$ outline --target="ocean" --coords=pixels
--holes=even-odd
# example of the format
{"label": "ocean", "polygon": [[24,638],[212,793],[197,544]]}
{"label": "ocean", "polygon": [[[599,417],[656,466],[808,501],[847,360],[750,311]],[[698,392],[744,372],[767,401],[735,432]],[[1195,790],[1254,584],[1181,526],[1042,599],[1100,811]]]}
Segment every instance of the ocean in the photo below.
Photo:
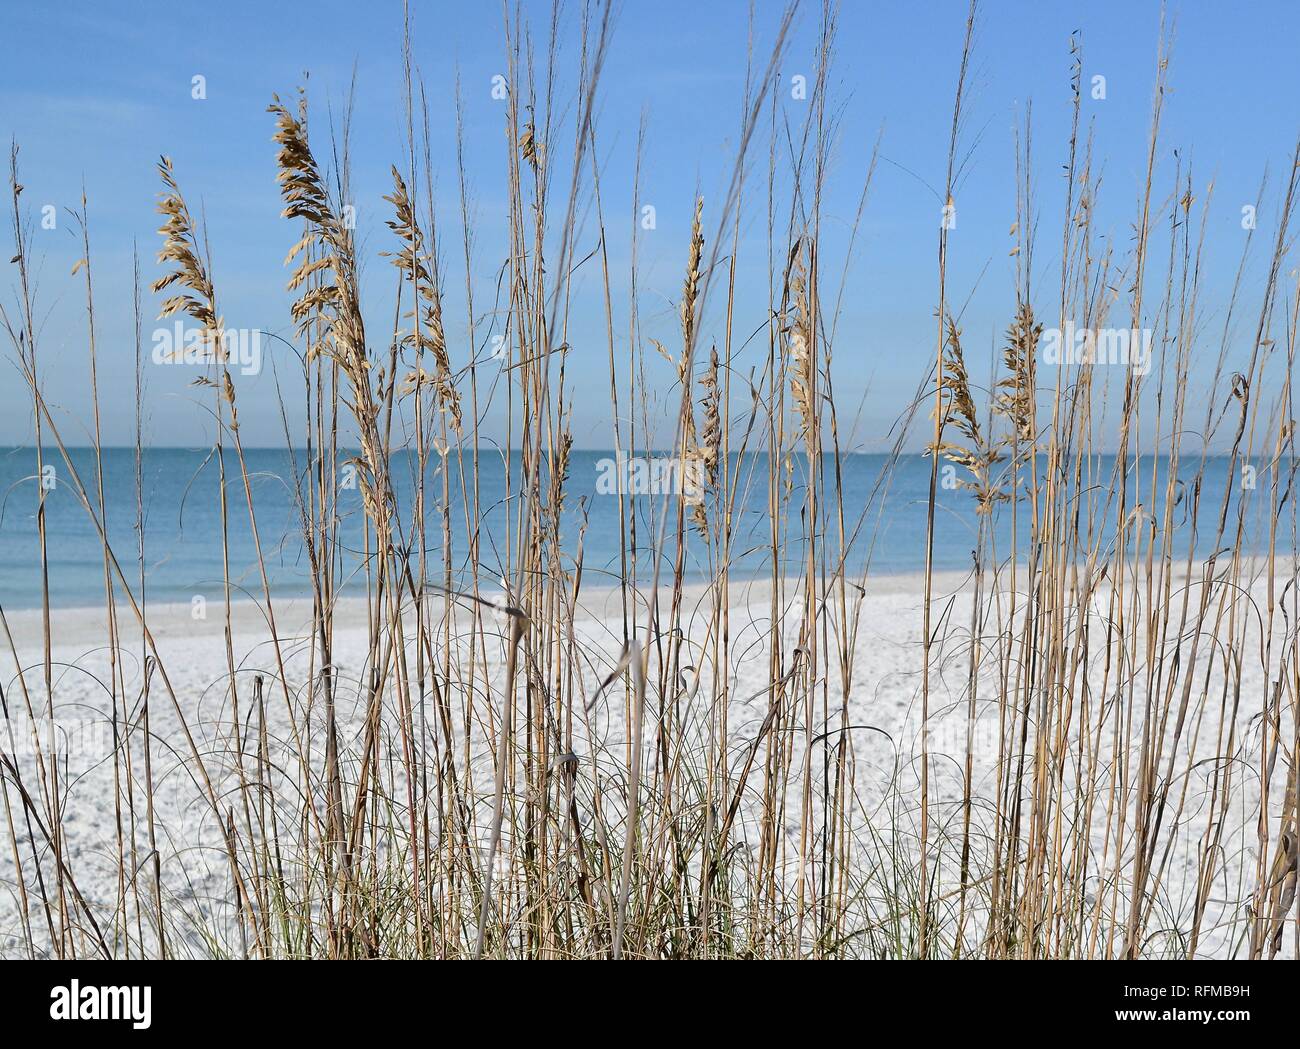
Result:
{"label": "ocean", "polygon": [[[208,450],[148,448],[143,452],[144,588],[148,601],[190,601],[198,594],[216,598],[223,578],[217,467]],[[837,483],[835,465],[827,456],[825,499],[837,484],[843,498],[845,530],[862,523],[845,559],[851,573],[893,574],[920,571],[924,565],[931,461],[922,455],[902,455],[886,478],[889,457],[873,453],[841,456]],[[611,492],[611,476],[642,491],[625,500],[637,516],[637,571],[645,581],[653,570],[651,554],[665,500],[654,491],[654,470],[639,477],[607,451],[572,452],[562,522],[564,556],[573,559],[581,536],[585,586],[616,585],[621,575],[619,501]],[[45,476],[49,598],[54,607],[97,605],[103,600],[103,561],[98,535],[57,450],[45,450]],[[309,594],[309,579],[295,498],[294,462],[305,469],[305,453],[277,449],[247,449],[259,533],[274,594],[293,597]],[[11,610],[41,606],[42,576],[36,520],[39,479],[34,448],[0,449],[0,607]],[[767,574],[772,566],[766,455],[746,456],[733,518],[732,578]],[[139,577],[135,451],[127,447],[103,450],[107,532],[115,554],[134,587]],[[502,575],[518,507],[508,498],[504,456],[483,452],[479,472],[480,568],[487,580]],[[937,570],[970,568],[979,522],[969,490],[940,485],[936,507],[934,557]],[[261,584],[238,463],[227,450],[231,579],[250,596],[260,596]],[[340,491],[341,579],[345,589],[363,587],[364,531],[360,492],[354,488]],[[797,573],[802,565],[806,461],[798,455],[781,464],[782,484],[790,507],[782,570]],[[1254,491],[1234,470],[1228,531],[1231,535],[1239,508],[1253,542],[1266,539],[1270,510],[1268,469],[1260,463]],[[1197,554],[1209,554],[1230,461],[1216,456],[1207,462],[1202,487]],[[452,572],[457,580],[469,579],[465,504],[453,455],[450,486]],[[442,578],[441,480],[435,455],[426,479],[430,577]],[[1184,557],[1191,534],[1189,487],[1201,463],[1193,458],[1182,465],[1174,509],[1175,549]],[[400,508],[407,512],[415,486],[412,456],[398,452],[391,463]],[[1095,484],[1088,494],[1098,513],[1110,493],[1114,457],[1100,455],[1093,461]],[[692,531],[686,568],[689,578],[704,579],[717,570],[703,541]],[[987,523],[1000,557],[1010,550],[1013,513],[1005,503]],[[70,450],[73,466],[94,497],[95,453],[84,447]],[[1150,510],[1150,459],[1141,463],[1142,484],[1130,486],[1129,505]],[[829,549],[839,550],[839,515],[830,515]],[[1028,508],[1022,500],[1017,509],[1022,549],[1028,526]],[[1284,513],[1279,545],[1290,547],[1289,509]],[[512,454],[512,487],[518,492],[520,461]],[[1162,524],[1163,482],[1156,500]],[[671,557],[660,568],[671,575]]]}

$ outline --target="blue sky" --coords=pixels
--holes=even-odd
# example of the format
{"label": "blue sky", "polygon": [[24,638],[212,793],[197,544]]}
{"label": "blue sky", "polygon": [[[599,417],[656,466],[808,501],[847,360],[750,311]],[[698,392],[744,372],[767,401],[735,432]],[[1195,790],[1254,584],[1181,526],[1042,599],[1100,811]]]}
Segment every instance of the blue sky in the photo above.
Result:
{"label": "blue sky", "polygon": [[[80,444],[88,405],[82,285],[69,274],[79,253],[64,209],[89,194],[106,441],[131,441],[131,253],[138,240],[146,280],[156,276],[155,161],[168,153],[191,205],[207,217],[218,293],[227,325],[289,333],[281,261],[295,236],[279,215],[268,102],[275,91],[288,98],[308,70],[317,130],[341,106],[356,68],[353,152],[358,219],[373,299],[371,334],[382,345],[393,281],[384,259],[389,165],[403,156],[400,2],[322,3],[310,10],[266,3],[4,3],[0,17],[0,136],[17,139],[27,206],[56,205],[58,227],[32,231],[40,271],[41,353],[46,395],[68,418],[65,437]],[[933,352],[936,230],[953,95],[966,9],[964,2],[880,3],[843,3],[831,90],[840,122],[825,210],[831,248],[855,211],[872,146],[880,138],[881,155],[852,264],[835,353],[835,377],[842,413],[862,412],[854,446],[876,450]],[[1084,79],[1106,76],[1106,99],[1084,103],[1106,173],[1099,216],[1120,249],[1126,244],[1142,181],[1160,18],[1158,4],[1102,1],[1083,5],[1005,0],[984,5],[978,20],[965,141],[974,151],[958,200],[958,225],[950,244],[950,295],[962,304],[972,375],[979,377],[1014,305],[1008,229],[1014,216],[1013,128],[1032,98],[1041,226],[1039,284],[1051,285],[1069,116],[1069,34],[1082,33]],[[655,205],[659,224],[640,243],[643,333],[671,345],[694,195],[720,202],[731,174],[746,60],[748,3],[623,0],[600,94],[599,150],[616,286],[616,330],[626,332],[620,265],[626,268],[634,152],[641,113],[649,120],[641,201]],[[1169,6],[1175,37],[1156,198],[1168,193],[1176,147],[1199,187],[1216,182],[1208,242],[1207,321],[1222,309],[1241,248],[1240,206],[1254,200],[1266,166],[1275,191],[1286,174],[1300,121],[1300,7],[1290,3],[1226,4],[1190,0]],[[463,285],[453,139],[453,87],[458,70],[466,99],[468,168],[475,202],[474,287],[486,302],[504,255],[504,106],[490,97],[491,78],[505,69],[499,4],[413,3],[414,55],[429,93],[453,362],[468,360],[459,288]],[[148,368],[148,441],[200,447],[213,439],[206,412],[196,407],[185,368]],[[596,284],[582,280],[572,342],[575,374],[605,374],[604,318]],[[740,329],[762,323],[766,265],[760,201],[747,211]],[[244,440],[251,445],[282,443],[270,371],[239,381]],[[30,406],[4,346],[0,359],[0,445],[30,440]],[[798,120],[787,77],[813,73],[818,4],[804,4],[782,73],[783,107]],[[604,386],[574,406],[574,432],[579,447],[610,445]],[[764,56],[781,11],[774,1],[757,0],[757,51]],[[564,12],[565,86],[573,83],[578,5]],[[550,3],[522,5],[544,50]],[[206,77],[206,99],[191,98],[193,76]],[[1259,212],[1262,232],[1274,213],[1275,193]],[[7,272],[0,293],[13,302],[13,276]],[[595,244],[587,226],[579,258]],[[484,433],[501,436],[495,417]]]}

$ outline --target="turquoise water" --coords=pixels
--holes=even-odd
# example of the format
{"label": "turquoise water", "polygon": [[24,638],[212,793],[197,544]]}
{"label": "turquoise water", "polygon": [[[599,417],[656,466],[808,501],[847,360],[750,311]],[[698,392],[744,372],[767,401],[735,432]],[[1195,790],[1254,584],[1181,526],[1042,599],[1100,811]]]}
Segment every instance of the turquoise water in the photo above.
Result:
{"label": "turquoise water", "polygon": [[[175,601],[218,592],[222,575],[217,469],[207,450],[152,448],[142,455],[146,597],[152,601]],[[924,566],[930,460],[918,455],[901,456],[885,484],[886,455],[847,455],[840,460],[840,482],[847,530],[864,519],[846,562],[855,574],[868,563],[874,573],[911,572]],[[9,610],[40,605],[42,587],[36,517],[38,491],[35,451],[0,448],[0,605]],[[102,553],[95,528],[76,495],[60,456],[46,452],[55,472],[46,499],[50,603],[63,607],[98,603],[103,597]],[[308,575],[294,496],[294,460],[286,450],[246,450],[262,544],[274,592],[288,596],[308,593]],[[602,464],[613,452],[574,451],[571,458],[562,531],[566,557],[573,558],[582,533],[585,585],[611,584],[621,578],[618,499],[601,491]],[[750,456],[741,467],[742,493],[737,502],[732,573],[739,577],[771,571],[766,457]],[[104,450],[108,537],[132,584],[139,578],[134,449]],[[481,570],[489,578],[502,574],[507,552],[507,524],[515,521],[502,456],[484,453],[480,461]],[[940,489],[935,529],[935,563],[940,570],[970,567],[977,520],[968,491]],[[261,590],[243,490],[234,456],[227,454],[232,579],[256,596]],[[362,585],[364,533],[359,491],[340,492],[340,577],[346,586]],[[1218,457],[1208,464],[1202,489],[1198,553],[1208,553],[1230,464]],[[790,507],[785,570],[799,571],[806,463],[795,458],[788,473]],[[638,571],[647,579],[664,498],[643,494],[628,501],[637,514]],[[1268,481],[1262,468],[1256,493],[1233,484],[1229,533],[1240,508],[1251,536],[1266,537]],[[469,576],[464,505],[454,469],[451,477],[452,569],[459,580]],[[391,464],[402,510],[410,506],[414,483],[411,457],[397,454]],[[1110,492],[1113,457],[1101,456],[1094,464],[1098,485],[1088,494],[1099,514]],[[704,578],[714,571],[702,541],[692,533],[686,568],[692,578]],[[431,574],[442,570],[440,506],[428,509]],[[1190,489],[1181,488],[1174,516],[1180,553],[1190,536]],[[73,465],[93,493],[96,459],[91,449],[73,449]],[[990,525],[1001,552],[1009,548],[1012,514],[1004,505]],[[1143,464],[1141,492],[1131,491],[1129,503],[1149,502],[1150,460]],[[443,483],[430,466],[426,497],[434,503]],[[1189,481],[1200,464],[1192,460],[1181,471]],[[1289,524],[1281,531],[1279,545],[1290,547]],[[513,459],[513,488],[519,489],[518,455]],[[827,458],[827,484],[834,484],[835,465]],[[1026,510],[1021,505],[1020,528],[1027,528]],[[297,453],[298,469],[305,468],[305,455]],[[670,575],[671,556],[661,566]]]}

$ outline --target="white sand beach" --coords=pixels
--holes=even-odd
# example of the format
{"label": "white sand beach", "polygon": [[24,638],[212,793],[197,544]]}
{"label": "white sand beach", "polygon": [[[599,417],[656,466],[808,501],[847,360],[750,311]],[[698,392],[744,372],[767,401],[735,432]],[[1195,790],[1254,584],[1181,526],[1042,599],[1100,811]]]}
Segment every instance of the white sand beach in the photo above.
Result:
{"label": "white sand beach", "polygon": [[[238,685],[232,707],[223,611],[212,604],[198,621],[187,606],[159,606],[146,613],[159,664],[147,689],[158,861],[163,890],[192,924],[174,953],[204,956],[215,951],[206,929],[230,929],[231,881],[220,827],[195,771],[194,751],[199,752],[219,798],[232,798],[239,775],[251,775],[260,739],[269,740],[273,766],[295,731],[319,739],[323,711],[308,700],[311,606],[302,600],[276,604],[277,647],[262,609],[248,601],[234,604],[230,640]],[[10,636],[0,663],[9,717],[5,745],[39,812],[45,810],[29,705],[46,763],[52,738],[56,754],[60,844],[69,879],[92,912],[104,913],[153,863],[142,805],[140,745],[131,747],[136,791],[125,790],[122,763],[112,761],[114,732],[110,682],[117,673],[123,695],[135,735],[140,736],[145,694],[140,632],[125,607],[119,609],[123,639],[114,668],[102,608],[52,611],[52,698],[45,689],[41,613],[25,610],[7,615]],[[923,579],[915,575],[869,579],[854,637],[846,720],[816,714],[815,733],[847,724],[854,757],[857,810],[877,830],[876,853],[887,840],[916,851],[921,715]],[[1241,690],[1230,804],[1219,810],[1213,877],[1197,957],[1242,955],[1241,931],[1261,852],[1256,823],[1260,778],[1259,725],[1267,684],[1258,661],[1244,660],[1231,688]],[[936,643],[931,658],[928,745],[931,834],[945,854],[957,840],[967,738],[970,577],[945,573],[934,578]],[[1220,726],[1206,720],[1180,737],[1168,820],[1151,904],[1177,929],[1195,903],[1199,859],[1206,846],[1208,782],[1221,770],[1196,755],[1216,753]],[[769,712],[770,583],[733,583],[729,613],[728,720],[736,768]],[[46,920],[37,904],[37,878],[52,876],[52,835],[28,820],[14,788],[8,798],[18,853],[0,855],[0,955],[23,954],[23,898],[32,935],[39,943]],[[350,597],[337,605],[333,637],[342,748],[360,746],[368,638],[365,600]],[[581,693],[592,698],[622,651],[623,621],[618,590],[594,590],[581,596],[571,639],[588,669]],[[998,779],[999,702],[994,668],[981,669],[971,730],[975,840],[991,830]],[[596,698],[575,737],[578,761],[618,770],[627,759],[629,735],[620,685]],[[689,719],[708,715],[708,590],[687,589],[683,616],[699,658],[682,660]],[[1092,880],[1106,907],[1107,875],[1116,863],[1131,864],[1113,806],[1133,806],[1137,784],[1089,814]],[[1110,744],[1120,717],[1141,716],[1144,696],[1129,683],[1107,716],[1095,758],[1103,764],[1124,759]],[[494,755],[462,738],[476,795],[489,798],[492,790]],[[761,769],[752,781],[733,837],[751,851],[760,845],[750,823],[763,791]],[[1103,644],[1088,682],[1075,682],[1072,704],[1108,702]],[[1194,677],[1196,688],[1224,689],[1223,669],[1207,648],[1180,672]],[[483,678],[498,691],[472,716],[492,719],[504,675],[504,643],[489,651]],[[786,815],[783,865],[795,878],[798,870],[798,811]],[[1067,817],[1080,740],[1063,739],[1063,808]],[[801,755],[810,729],[798,711],[789,726],[796,755]],[[433,753],[446,744],[431,726],[423,743]],[[1271,810],[1278,811],[1286,784],[1273,779]],[[1152,953],[1185,951],[1173,934]],[[134,857],[135,870],[122,872],[121,852]],[[782,602],[803,600],[792,582]],[[1261,642],[1257,625],[1243,635],[1253,645]],[[1251,590],[1264,603],[1266,584],[1256,581]],[[1281,953],[1294,954],[1293,938],[1286,936]],[[832,667],[830,695],[838,692],[838,673]],[[1092,601],[1104,604],[1107,589],[1097,589]],[[508,820],[502,850],[509,856]],[[46,719],[52,703],[55,733]]]}

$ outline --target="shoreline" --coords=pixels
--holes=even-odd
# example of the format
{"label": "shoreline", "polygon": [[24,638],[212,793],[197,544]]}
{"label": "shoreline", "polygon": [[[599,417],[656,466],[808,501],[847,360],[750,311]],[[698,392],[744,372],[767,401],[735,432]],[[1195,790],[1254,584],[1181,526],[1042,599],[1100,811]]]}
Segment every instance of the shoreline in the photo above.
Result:
{"label": "shoreline", "polygon": [[[150,632],[156,641],[221,639],[225,630],[224,603],[218,594],[197,616],[191,601],[162,601],[145,605],[144,613]],[[105,606],[101,603],[49,607],[53,647],[99,645],[106,640]],[[900,572],[872,572],[867,575],[862,597],[916,599],[918,610],[924,596],[925,571],[916,569]],[[622,619],[621,585],[583,583],[575,609],[579,621],[606,621]],[[276,631],[282,640],[305,636],[311,622],[313,599],[306,595],[273,596]],[[231,633],[237,637],[271,636],[264,600],[242,592],[231,599]],[[38,606],[1,610],[10,637],[0,636],[0,644],[7,650],[9,639],[20,649],[43,642],[43,609]],[[771,576],[731,578],[728,584],[731,608],[770,605]],[[334,624],[335,630],[363,630],[366,626],[369,598],[363,593],[346,592],[335,599]],[[932,596],[937,602],[969,591],[974,570],[936,569],[932,574]],[[140,642],[139,624],[128,602],[119,599],[116,608],[118,627],[124,641]],[[702,580],[686,580],[682,585],[683,604],[688,611],[708,594],[716,584]],[[1244,556],[1240,560],[1246,585],[1253,586],[1263,581],[1267,559]],[[986,571],[983,583],[986,593],[995,585],[1000,593],[1010,593],[1011,567],[1005,564],[996,572]],[[1289,557],[1278,557],[1274,580],[1293,579],[1300,563]],[[1173,561],[1171,582],[1182,586],[1189,578],[1186,559]],[[637,617],[645,615],[648,579],[638,579]],[[800,575],[781,576],[787,600],[803,582]],[[846,582],[851,600],[863,583],[851,575]],[[479,591],[485,599],[500,595],[499,587]],[[1027,567],[1018,561],[1015,568],[1018,585]],[[670,584],[660,579],[661,597],[672,592]],[[1109,589],[1109,574],[1096,582],[1097,587]],[[1205,560],[1193,560],[1191,569],[1204,568]],[[429,599],[440,606],[436,591]],[[403,611],[409,611],[410,603],[406,597]]]}
{"label": "shoreline", "polygon": [[[144,614],[154,639],[221,637],[224,625],[223,603],[219,597],[206,603],[205,616],[194,617],[190,601],[164,601],[146,604]],[[104,604],[51,605],[50,616],[54,645],[70,641],[65,632],[80,638],[106,628]],[[583,583],[576,607],[578,618],[586,620],[621,617],[621,586]],[[905,572],[871,573],[866,580],[865,594],[879,596],[922,595],[925,572],[911,569]],[[241,635],[260,632],[268,627],[263,599],[243,593],[231,596],[232,632]],[[282,636],[290,636],[309,623],[313,602],[311,596],[273,596],[276,625]],[[2,610],[15,643],[41,639],[44,612],[39,606]],[[770,602],[771,576],[731,578],[728,584],[732,607]],[[336,629],[363,627],[369,599],[362,592],[338,595],[334,608]],[[946,569],[933,572],[935,597],[959,592],[971,579],[971,572]],[[120,631],[139,637],[137,620],[128,602],[120,599],[115,607]],[[685,605],[701,599],[715,586],[712,582],[686,580],[681,588]],[[639,607],[643,614],[650,579],[638,579]],[[788,575],[781,577],[788,594],[802,583],[802,576]],[[660,579],[661,598],[673,592],[668,581]],[[859,581],[851,577],[846,581],[850,595],[859,587]],[[500,588],[480,590],[484,599],[500,594]],[[440,595],[435,592],[430,599],[436,603]]]}

